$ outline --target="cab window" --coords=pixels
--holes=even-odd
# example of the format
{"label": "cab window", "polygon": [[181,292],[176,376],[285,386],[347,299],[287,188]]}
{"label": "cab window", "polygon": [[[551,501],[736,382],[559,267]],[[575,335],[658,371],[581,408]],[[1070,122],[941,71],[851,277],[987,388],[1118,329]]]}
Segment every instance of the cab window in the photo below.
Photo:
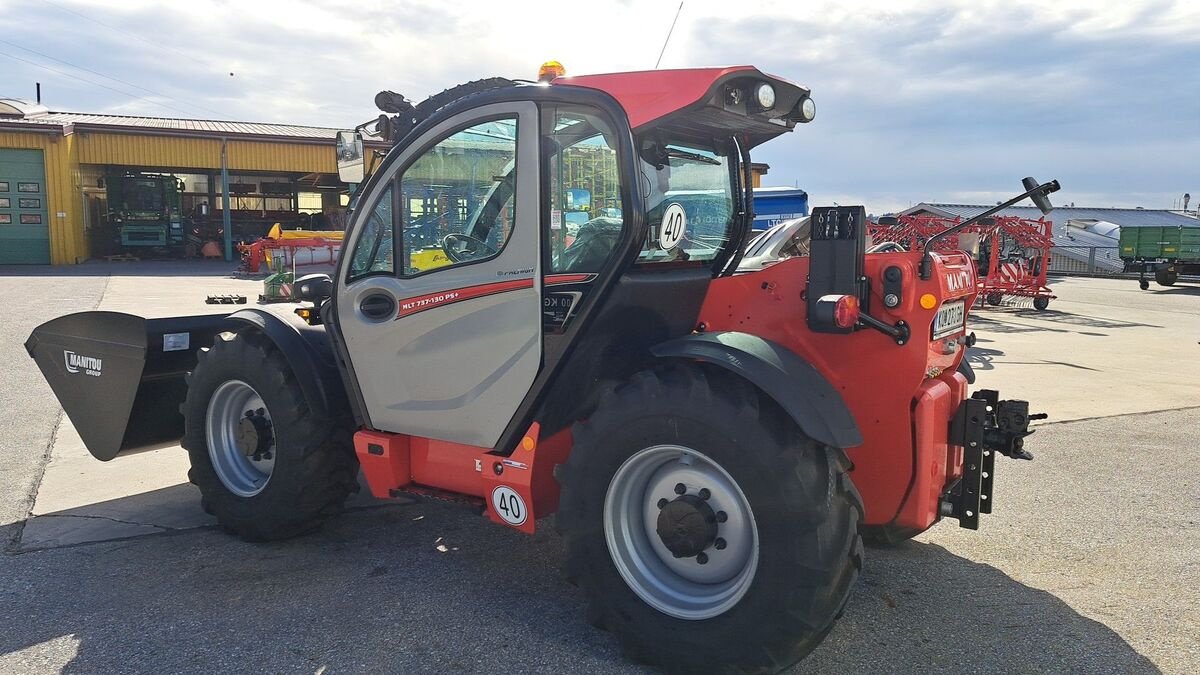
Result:
{"label": "cab window", "polygon": [[390,183],[374,204],[357,240],[352,255],[348,280],[352,281],[373,274],[385,273],[390,274],[394,272],[393,255],[394,210],[393,187]]}
{"label": "cab window", "polygon": [[498,255],[509,239],[515,220],[515,202],[517,138],[517,120],[515,116],[479,123],[451,134],[425,152],[406,168],[398,181],[402,208],[403,243],[403,276],[410,276],[438,269],[488,260]]}
{"label": "cab window", "polygon": [[708,263],[714,260],[729,241],[734,223],[734,205],[732,168],[734,164],[725,150],[692,144],[648,140],[642,142],[639,153],[642,187],[649,229],[638,259],[639,263],[690,262]]}
{"label": "cab window", "polygon": [[595,273],[601,270],[620,240],[623,223],[620,176],[615,137],[609,125],[597,111],[580,106],[552,106],[544,116],[543,134],[547,155],[550,206],[548,230],[549,270],[556,272]]}

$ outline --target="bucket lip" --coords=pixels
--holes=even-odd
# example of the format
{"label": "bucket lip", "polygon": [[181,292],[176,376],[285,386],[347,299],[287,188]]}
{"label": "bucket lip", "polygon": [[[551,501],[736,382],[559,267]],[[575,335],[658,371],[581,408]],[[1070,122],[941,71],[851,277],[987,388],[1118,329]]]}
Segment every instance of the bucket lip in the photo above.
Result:
{"label": "bucket lip", "polygon": [[[148,342],[145,326],[146,319],[136,315],[120,312],[93,310],[64,315],[46,322],[34,328],[24,345],[31,358],[36,358],[35,350],[41,345],[66,346],[86,345],[91,348],[100,348],[108,355],[135,358],[144,357]],[[87,334],[89,324],[94,327],[101,326],[105,327],[101,335]],[[122,324],[116,331],[110,327]]]}

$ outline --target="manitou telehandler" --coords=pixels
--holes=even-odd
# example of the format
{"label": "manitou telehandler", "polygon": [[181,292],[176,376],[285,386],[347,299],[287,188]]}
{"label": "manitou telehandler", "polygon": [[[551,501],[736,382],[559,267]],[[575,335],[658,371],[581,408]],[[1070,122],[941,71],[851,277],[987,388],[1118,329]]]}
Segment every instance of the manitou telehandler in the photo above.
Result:
{"label": "manitou telehandler", "polygon": [[[554,513],[567,550],[566,575],[584,590],[594,622],[616,633],[631,657],[672,670],[777,671],[812,651],[842,612],[862,564],[862,535],[892,542],[921,532],[946,517],[972,529],[991,508],[995,453],[1021,458],[1030,417],[1027,404],[968,389],[966,318],[977,290],[974,262],[965,254],[931,249],[866,254],[864,207],[816,207],[809,252],[749,273],[736,272],[753,222],[749,150],[815,117],[808,89],[745,66],[566,77],[533,84],[490,79],[454,88],[417,106],[396,101],[386,125],[397,141],[362,187],[335,276],[312,275],[297,282],[297,294],[310,303],[294,315],[249,308],[227,315],[148,319],[105,311],[69,315],[37,327],[26,344],[90,451],[100,460],[181,438],[204,506],[226,530],[250,540],[278,539],[309,531],[340,508],[361,472],[375,497],[424,493],[470,504],[498,524],[531,534],[538,519]],[[568,230],[563,216],[569,190],[589,190],[591,219]],[[1045,209],[1057,183],[1027,181],[1025,194]],[[429,265],[425,245],[436,235],[447,261]],[[345,168],[354,169],[352,138],[341,146]]]}

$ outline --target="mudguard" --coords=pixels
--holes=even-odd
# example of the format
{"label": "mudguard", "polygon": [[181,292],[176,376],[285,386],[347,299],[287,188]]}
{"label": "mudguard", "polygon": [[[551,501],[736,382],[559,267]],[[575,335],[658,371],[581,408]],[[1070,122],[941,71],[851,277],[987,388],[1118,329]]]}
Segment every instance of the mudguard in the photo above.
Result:
{"label": "mudguard", "polygon": [[695,334],[661,343],[650,349],[656,357],[690,359],[714,365],[736,374],[760,389],[780,405],[807,436],[825,445],[844,449],[861,445],[863,441],[860,431],[846,403],[828,380],[804,359],[778,344],[750,334],[730,331]]}
{"label": "mudguard", "polygon": [[332,419],[349,413],[349,402],[338,369],[328,334],[323,326],[312,326],[291,315],[286,317],[261,309],[251,308],[236,312],[228,317],[231,322],[252,326],[267,337],[279,350],[289,364],[312,414],[325,419]]}

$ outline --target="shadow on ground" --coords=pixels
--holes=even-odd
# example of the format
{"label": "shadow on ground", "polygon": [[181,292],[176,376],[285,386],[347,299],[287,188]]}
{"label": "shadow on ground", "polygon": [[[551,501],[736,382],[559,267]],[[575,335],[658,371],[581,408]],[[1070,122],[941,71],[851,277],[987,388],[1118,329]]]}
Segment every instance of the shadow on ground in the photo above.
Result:
{"label": "shadow on ground", "polygon": [[[436,501],[352,512],[316,534],[285,543],[248,545],[211,529],[0,557],[0,603],[10,616],[23,618],[0,632],[0,667],[53,662],[66,673],[220,670],[367,672],[492,672],[503,667],[524,672],[634,672],[609,636],[586,625],[581,593],[561,580],[562,542],[545,520],[533,539],[495,526],[460,508]],[[893,549],[869,549],[866,571],[840,624],[797,672],[1097,672],[1152,673],[1158,670],[1108,627],[1080,615],[1053,595],[1019,583],[998,569],[964,559],[939,546],[911,541]]]}

